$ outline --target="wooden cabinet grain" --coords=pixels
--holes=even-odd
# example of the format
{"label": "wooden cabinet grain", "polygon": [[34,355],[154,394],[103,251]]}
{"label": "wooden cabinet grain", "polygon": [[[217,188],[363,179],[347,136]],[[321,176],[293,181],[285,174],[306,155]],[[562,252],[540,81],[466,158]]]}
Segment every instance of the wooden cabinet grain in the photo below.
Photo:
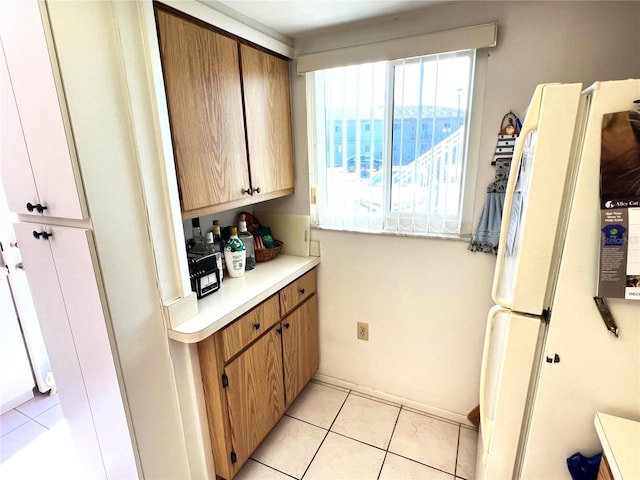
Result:
{"label": "wooden cabinet grain", "polygon": [[317,301],[315,296],[313,296],[282,321],[282,333],[284,368],[285,397],[287,408],[302,390],[319,366],[318,336]]}
{"label": "wooden cabinet grain", "polygon": [[[315,291],[315,270],[312,270],[229,325],[199,343],[198,347],[208,421],[216,474],[229,480],[235,475],[311,378],[319,365],[317,303]],[[313,291],[309,291],[294,310],[281,315],[283,292],[292,285],[301,281],[314,285]]]}
{"label": "wooden cabinet grain", "polygon": [[293,162],[289,83],[289,66],[287,61],[241,43],[240,47],[242,71],[242,79],[246,116],[247,144],[251,175],[251,184],[261,200],[293,193]]}
{"label": "wooden cabinet grain", "polygon": [[597,480],[615,480],[612,473],[607,459],[605,455],[602,456],[597,476]]}
{"label": "wooden cabinet grain", "polygon": [[238,41],[186,15],[156,4],[156,16],[166,94],[167,98],[183,219],[191,218],[247,205],[293,193],[293,164],[290,106],[288,61]]}

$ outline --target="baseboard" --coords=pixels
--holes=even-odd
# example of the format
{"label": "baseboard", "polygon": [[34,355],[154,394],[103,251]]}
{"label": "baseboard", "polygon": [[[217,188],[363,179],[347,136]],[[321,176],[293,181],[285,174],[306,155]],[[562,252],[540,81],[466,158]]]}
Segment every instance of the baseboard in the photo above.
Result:
{"label": "baseboard", "polygon": [[467,426],[473,429],[476,429],[469,421],[466,416],[462,415],[446,410],[434,407],[384,392],[359,385],[333,377],[318,373],[312,377],[317,381],[348,389],[365,395],[369,395],[392,403],[398,404],[423,413]]}

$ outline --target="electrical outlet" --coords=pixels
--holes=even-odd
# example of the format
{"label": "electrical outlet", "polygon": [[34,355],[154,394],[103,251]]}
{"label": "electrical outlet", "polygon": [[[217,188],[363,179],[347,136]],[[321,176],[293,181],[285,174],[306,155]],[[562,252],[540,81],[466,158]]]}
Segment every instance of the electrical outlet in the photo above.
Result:
{"label": "electrical outlet", "polygon": [[362,322],[358,322],[357,325],[357,337],[358,339],[368,341],[369,334],[368,327],[368,323]]}

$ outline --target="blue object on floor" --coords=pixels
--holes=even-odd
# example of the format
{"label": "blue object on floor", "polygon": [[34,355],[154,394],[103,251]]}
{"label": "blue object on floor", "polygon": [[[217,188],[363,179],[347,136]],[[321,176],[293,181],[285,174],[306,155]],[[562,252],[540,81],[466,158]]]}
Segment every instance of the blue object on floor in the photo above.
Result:
{"label": "blue object on floor", "polygon": [[590,457],[586,457],[578,452],[567,458],[567,464],[572,480],[596,480],[597,478],[599,467],[601,461],[602,453]]}

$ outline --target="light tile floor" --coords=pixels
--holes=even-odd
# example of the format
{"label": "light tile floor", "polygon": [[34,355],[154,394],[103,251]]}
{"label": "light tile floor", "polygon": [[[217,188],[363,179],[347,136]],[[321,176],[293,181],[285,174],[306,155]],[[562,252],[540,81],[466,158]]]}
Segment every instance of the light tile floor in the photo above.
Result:
{"label": "light tile floor", "polygon": [[57,395],[52,396],[37,394],[34,398],[0,416],[0,479],[29,480],[42,478],[53,479],[78,479],[82,477],[76,469],[78,462]]}
{"label": "light tile floor", "polygon": [[[288,480],[294,479],[314,480],[362,479],[371,480],[433,480],[474,479],[477,431],[465,426],[424,414],[409,408],[312,380],[237,475],[238,480]],[[0,416],[0,479],[27,480],[39,478],[58,479],[81,478],[73,466],[78,464],[57,396],[37,395],[34,399]]]}
{"label": "light tile floor", "polygon": [[323,383],[311,381],[237,475],[237,480],[291,480],[291,478],[309,480],[365,479],[370,480],[433,480],[474,479],[477,439],[477,431],[469,427],[435,417],[395,404]]}

